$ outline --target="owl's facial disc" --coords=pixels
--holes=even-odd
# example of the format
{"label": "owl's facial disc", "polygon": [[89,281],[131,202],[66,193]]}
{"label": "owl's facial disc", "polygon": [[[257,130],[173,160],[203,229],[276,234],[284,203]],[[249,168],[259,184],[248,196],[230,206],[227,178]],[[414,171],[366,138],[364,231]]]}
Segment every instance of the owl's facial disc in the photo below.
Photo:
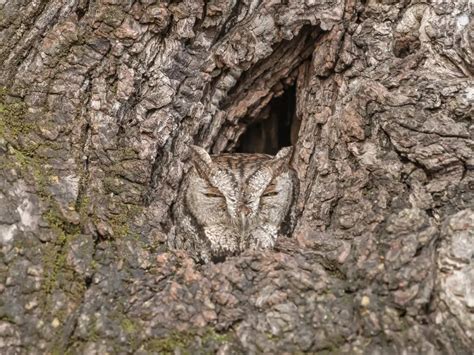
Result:
{"label": "owl's facial disc", "polygon": [[[195,214],[203,224],[219,226],[226,226],[234,231],[237,236],[244,237],[252,233],[257,228],[259,223],[268,224],[266,211],[270,208],[277,209],[280,204],[279,197],[280,189],[273,180],[287,171],[289,167],[289,160],[291,153],[291,148],[283,148],[273,158],[266,160],[243,160],[232,158],[224,160],[213,159],[203,148],[196,146],[190,146],[191,159],[196,173],[201,179],[194,190]],[[265,216],[263,221],[261,216]]]}

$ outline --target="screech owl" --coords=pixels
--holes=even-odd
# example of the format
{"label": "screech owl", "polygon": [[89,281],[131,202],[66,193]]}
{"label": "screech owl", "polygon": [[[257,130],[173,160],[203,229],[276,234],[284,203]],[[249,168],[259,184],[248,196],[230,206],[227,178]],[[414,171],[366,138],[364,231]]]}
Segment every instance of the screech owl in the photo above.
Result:
{"label": "screech owl", "polygon": [[173,211],[176,227],[175,237],[170,239],[170,248],[189,250],[202,261],[218,260],[241,252],[246,249],[266,249],[274,246],[282,224],[289,211],[293,198],[296,181],[295,172],[288,166],[292,147],[283,148],[274,156],[262,154],[223,154],[211,156],[201,147],[191,145],[191,155],[192,167],[186,175],[183,186]]}

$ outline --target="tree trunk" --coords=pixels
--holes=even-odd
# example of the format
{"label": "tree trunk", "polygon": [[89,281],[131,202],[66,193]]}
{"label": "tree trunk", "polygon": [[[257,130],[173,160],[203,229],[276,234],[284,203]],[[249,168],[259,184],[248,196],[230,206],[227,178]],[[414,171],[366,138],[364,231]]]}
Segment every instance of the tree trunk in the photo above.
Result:
{"label": "tree trunk", "polygon": [[[0,232],[2,247],[0,267],[0,348],[2,353],[163,353],[177,351],[233,353],[325,352],[370,353],[470,353],[474,347],[474,173],[473,134],[474,72],[472,3],[468,1],[282,0],[186,0],[182,1],[66,0],[0,1],[0,177]],[[199,144],[214,153],[229,151],[273,152],[290,143],[295,146],[292,164],[301,182],[293,213],[294,230],[288,238],[281,238],[273,252],[247,252],[218,264],[196,265],[184,251],[168,251],[166,241],[174,229],[171,211],[188,165],[189,144]]]}

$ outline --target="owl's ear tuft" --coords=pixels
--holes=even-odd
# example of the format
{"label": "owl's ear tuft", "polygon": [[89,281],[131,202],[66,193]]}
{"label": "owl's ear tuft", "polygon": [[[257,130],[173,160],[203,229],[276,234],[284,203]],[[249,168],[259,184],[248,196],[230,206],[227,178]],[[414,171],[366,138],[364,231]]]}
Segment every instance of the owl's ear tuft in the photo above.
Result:
{"label": "owl's ear tuft", "polygon": [[293,147],[289,146],[291,147],[285,147],[280,150],[274,157],[274,158],[268,161],[268,166],[272,169],[274,176],[277,176],[285,172],[289,169],[289,162],[291,158],[293,150]]}
{"label": "owl's ear tuft", "polygon": [[289,157],[290,159],[293,151],[293,147],[291,146],[287,147],[285,147],[279,150],[277,154],[275,155],[274,159],[287,159],[289,162]]}
{"label": "owl's ear tuft", "polygon": [[195,169],[202,178],[207,178],[211,170],[212,166],[212,160],[209,154],[201,147],[194,145],[190,145],[191,156],[191,160]]}

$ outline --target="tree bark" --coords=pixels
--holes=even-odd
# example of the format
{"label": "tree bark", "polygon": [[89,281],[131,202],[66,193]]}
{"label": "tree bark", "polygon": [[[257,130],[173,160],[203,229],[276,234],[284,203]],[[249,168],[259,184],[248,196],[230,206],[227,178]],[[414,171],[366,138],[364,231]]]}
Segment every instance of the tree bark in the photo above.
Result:
{"label": "tree bark", "polygon": [[[303,0],[299,1],[248,0],[178,1],[74,0],[0,1],[0,230],[2,249],[0,264],[0,348],[2,353],[101,353],[234,352],[434,353],[467,354],[474,348],[474,144],[473,135],[474,71],[472,3],[468,0],[448,1]],[[281,238],[274,251],[245,253],[218,264],[196,265],[185,252],[167,250],[166,241],[175,229],[170,212],[188,166],[189,144],[199,144],[214,153],[235,150],[248,126],[271,116],[271,103],[293,85],[297,102],[291,135],[295,147],[292,162],[301,184],[293,212],[294,231],[286,238]]]}

